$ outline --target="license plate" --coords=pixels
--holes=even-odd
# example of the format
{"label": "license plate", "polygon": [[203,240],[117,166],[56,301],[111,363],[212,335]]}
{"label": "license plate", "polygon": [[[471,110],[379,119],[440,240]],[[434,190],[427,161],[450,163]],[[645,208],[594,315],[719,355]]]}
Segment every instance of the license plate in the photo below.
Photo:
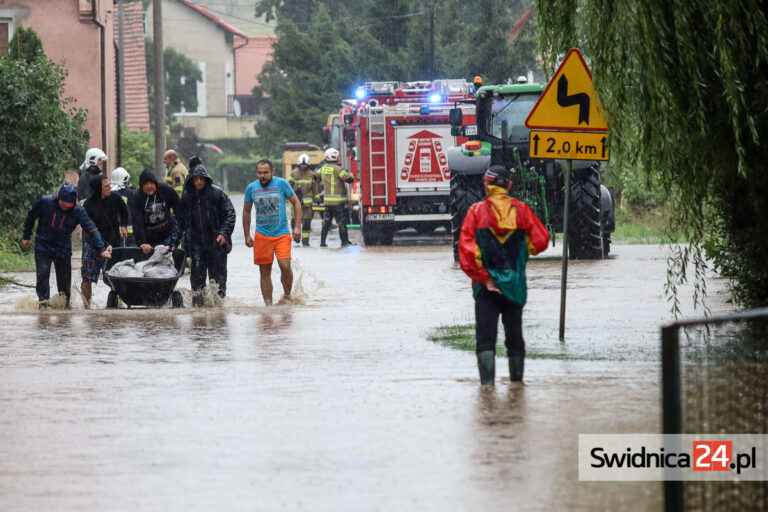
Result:
{"label": "license plate", "polygon": [[465,135],[468,136],[473,136],[477,135],[477,126],[475,125],[469,125],[465,126]]}
{"label": "license plate", "polygon": [[365,220],[370,221],[379,221],[394,220],[394,216],[395,217],[393,213],[389,213],[385,214],[368,214],[365,216]]}

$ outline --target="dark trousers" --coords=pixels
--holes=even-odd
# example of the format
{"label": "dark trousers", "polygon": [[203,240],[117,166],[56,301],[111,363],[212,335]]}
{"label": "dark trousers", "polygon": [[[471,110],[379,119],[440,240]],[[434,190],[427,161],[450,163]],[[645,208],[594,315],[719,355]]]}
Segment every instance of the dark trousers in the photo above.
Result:
{"label": "dark trousers", "polygon": [[191,287],[194,292],[205,288],[206,284],[206,277],[211,280],[216,282],[219,287],[219,294],[222,298],[226,296],[227,266],[227,254],[214,256],[209,253],[193,251],[191,257],[191,272],[190,277]]}
{"label": "dark trousers", "polygon": [[40,251],[35,251],[36,277],[36,292],[40,301],[44,301],[50,299],[50,277],[51,265],[53,264],[55,268],[57,287],[59,293],[65,295],[67,299],[67,305],[69,304],[71,283],[71,263],[70,259],[55,259],[51,256]]}
{"label": "dark trousers", "polygon": [[325,210],[323,220],[321,235],[321,242],[324,243],[332,221],[335,218],[338,225],[340,239],[342,244],[349,244],[347,225],[349,222],[349,207],[347,202],[336,205],[325,205]]}
{"label": "dark trousers", "polygon": [[522,307],[507,300],[499,293],[490,292],[484,287],[477,296],[475,300],[476,332],[476,353],[491,350],[495,351],[499,315],[501,315],[505,333],[505,345],[509,355],[525,355],[525,344],[522,331]]}

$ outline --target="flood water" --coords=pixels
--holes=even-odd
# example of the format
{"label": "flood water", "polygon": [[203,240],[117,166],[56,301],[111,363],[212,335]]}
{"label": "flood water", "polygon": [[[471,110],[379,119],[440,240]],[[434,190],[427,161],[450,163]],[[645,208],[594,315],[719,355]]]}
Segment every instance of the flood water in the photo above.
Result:
{"label": "flood water", "polygon": [[[450,245],[424,245],[417,237],[399,236],[395,247],[338,247],[338,233],[332,232],[328,248],[319,248],[319,220],[314,224],[310,248],[293,247],[300,304],[264,307],[251,251],[242,244],[241,197],[235,198],[238,220],[229,266],[228,297],[222,306],[197,309],[105,310],[107,290],[102,282],[94,289],[95,310],[33,310],[34,289],[9,286],[0,291],[3,332],[0,343],[0,510],[620,510],[662,510],[662,483],[629,483],[578,482],[576,437],[581,433],[651,433],[660,431],[659,326],[672,318],[663,291],[668,249],[651,246],[614,246],[610,260],[570,263],[566,343],[559,343],[560,244],[529,264],[529,297],[524,316],[528,358],[524,385],[509,385],[506,360],[498,359],[496,387],[480,388],[474,353],[445,348],[427,339],[435,327],[473,323],[473,302],[468,279],[453,263]],[[714,279],[708,282],[713,312],[727,310],[720,297],[725,283]],[[34,273],[21,273],[18,280],[34,285]],[[79,265],[76,261],[72,281],[79,287]],[[694,314],[685,292],[684,313]],[[275,301],[282,293],[275,271]],[[189,289],[187,275],[177,285]]]}

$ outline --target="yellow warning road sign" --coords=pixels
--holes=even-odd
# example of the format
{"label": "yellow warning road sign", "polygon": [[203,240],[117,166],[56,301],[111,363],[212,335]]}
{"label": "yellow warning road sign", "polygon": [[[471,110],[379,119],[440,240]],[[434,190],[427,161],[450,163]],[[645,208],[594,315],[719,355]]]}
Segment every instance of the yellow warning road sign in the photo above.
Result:
{"label": "yellow warning road sign", "polygon": [[530,129],[545,129],[558,130],[607,132],[608,128],[604,110],[592,86],[592,75],[580,51],[574,48],[568,53],[527,118],[525,124]]}
{"label": "yellow warning road sign", "polygon": [[595,132],[585,133],[571,132],[530,131],[529,153],[532,158],[539,158],[589,160],[609,160],[609,155],[607,144],[607,134]]}

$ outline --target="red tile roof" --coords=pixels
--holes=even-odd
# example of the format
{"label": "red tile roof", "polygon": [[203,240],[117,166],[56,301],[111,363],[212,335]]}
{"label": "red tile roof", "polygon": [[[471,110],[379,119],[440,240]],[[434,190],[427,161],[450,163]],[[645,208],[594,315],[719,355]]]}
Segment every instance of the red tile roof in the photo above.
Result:
{"label": "red tile roof", "polygon": [[263,66],[271,59],[271,55],[273,50],[272,45],[276,38],[274,37],[250,37],[246,45],[240,47],[235,50],[235,57],[236,77],[235,90],[237,95],[247,95],[252,94],[253,87],[259,84],[257,76],[262,70]]}
{"label": "red tile roof", "polygon": [[247,39],[248,37],[246,34],[207,11],[204,5],[197,5],[187,0],[178,0],[183,4],[193,9],[216,23],[224,29],[237,36]]}
{"label": "red tile roof", "polygon": [[[125,48],[124,54],[125,88],[125,113],[126,125],[127,129],[149,132],[150,128],[148,99],[144,32],[142,6],[141,2],[123,4],[124,25],[124,33],[123,37]],[[119,45],[119,31],[116,26],[114,33],[115,44]]]}

